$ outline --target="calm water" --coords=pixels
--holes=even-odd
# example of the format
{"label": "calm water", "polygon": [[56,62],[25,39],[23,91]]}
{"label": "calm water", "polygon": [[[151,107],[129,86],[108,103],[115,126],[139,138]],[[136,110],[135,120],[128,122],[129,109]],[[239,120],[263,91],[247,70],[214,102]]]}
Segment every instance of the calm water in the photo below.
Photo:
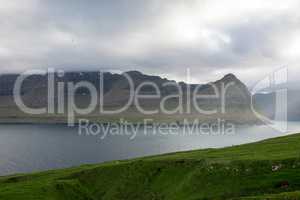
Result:
{"label": "calm water", "polygon": [[[74,127],[71,128],[64,125],[0,125],[0,175],[5,175],[15,173],[19,173],[75,166],[88,163],[97,163],[106,161],[131,158],[135,157],[179,151],[213,147],[221,147],[252,142],[286,134],[277,132],[266,126],[240,127],[236,129],[236,134],[232,135],[193,135],[189,136],[175,135],[146,135],[139,133],[135,139],[131,140],[126,136],[110,136],[101,141],[98,136],[78,136],[78,128]],[[300,131],[300,122],[289,123],[289,129],[290,133]]]}

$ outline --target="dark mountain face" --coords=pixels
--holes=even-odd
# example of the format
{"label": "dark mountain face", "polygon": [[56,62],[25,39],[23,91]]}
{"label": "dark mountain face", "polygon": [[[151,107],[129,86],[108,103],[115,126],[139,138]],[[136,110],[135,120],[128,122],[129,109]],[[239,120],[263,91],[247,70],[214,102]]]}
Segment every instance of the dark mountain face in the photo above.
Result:
{"label": "dark mountain face", "polygon": [[[58,82],[62,82],[66,83],[70,82],[75,84],[81,81],[86,81],[90,83],[95,86],[99,91],[100,87],[100,77],[99,72],[67,72],[62,76],[57,73],[54,74],[55,84],[57,85]],[[33,90],[42,88],[46,90],[48,86],[48,74],[44,75],[31,75],[27,77],[23,82],[22,87],[22,94],[30,93]],[[18,77],[23,75],[15,74],[0,75],[0,96],[12,96],[15,82]],[[103,75],[104,83],[105,83],[103,88],[105,92],[109,91],[114,83],[119,80],[123,76],[116,74],[112,74],[106,71]]]}
{"label": "dark mountain face", "polygon": [[[231,101],[235,101],[238,103],[244,104],[248,104],[249,106],[251,99],[251,95],[248,89],[236,76],[232,74],[228,74],[223,77],[223,78],[212,83],[208,84],[202,86],[202,90],[200,90],[200,93],[209,94],[214,94],[217,88],[219,93],[224,93],[227,99]],[[217,87],[214,90],[213,86]]]}
{"label": "dark mountain face", "polygon": [[[15,83],[17,79],[20,75],[18,74],[8,74],[6,75],[1,75],[0,78],[0,96],[12,96]],[[47,76],[45,75],[31,75],[29,78],[25,79],[22,85],[22,92],[23,94],[32,90],[37,87],[40,87],[47,86]]]}
{"label": "dark mountain face", "polygon": [[[141,84],[145,82],[152,82],[156,84],[162,91],[166,89],[166,93],[172,93],[176,91],[174,87],[163,86],[166,82],[171,82],[175,83],[175,81],[171,81],[165,78],[162,78],[158,76],[152,76],[143,74],[137,71],[130,71],[122,74],[114,74],[107,72],[102,73],[103,79],[103,85],[104,93],[108,92],[114,88],[125,89],[129,89],[129,84],[127,79],[124,74],[128,75],[131,79],[135,88]],[[100,90],[100,77],[99,72],[67,72],[60,76],[58,73],[54,73],[55,83],[62,82],[66,83],[70,82],[75,84],[81,81],[85,81],[90,83],[95,86],[97,90]],[[22,85],[22,93],[28,93],[32,90],[38,88],[46,88],[48,84],[48,74],[44,75],[31,75],[25,78]],[[21,75],[18,74],[9,74],[5,75],[0,75],[0,96],[4,96],[13,95],[13,90],[16,79]],[[228,74],[221,79],[213,83],[220,88],[222,82],[226,84],[232,82],[240,89],[242,93],[248,93],[247,87],[232,74]],[[201,85],[201,89],[198,91],[204,92],[210,90],[210,85]],[[178,84],[184,92],[187,88],[187,83],[181,82]],[[200,85],[195,84],[191,84],[189,89],[193,90]]]}
{"label": "dark mountain face", "polygon": [[[232,74],[228,74],[221,79],[213,83],[202,85],[193,84],[189,85],[183,82],[178,84],[174,81],[169,80],[158,76],[152,76],[143,74],[137,71],[130,71],[123,74],[113,74],[108,72],[102,73],[103,80],[101,88],[100,73],[98,72],[67,72],[62,75],[55,73],[54,75],[54,88],[57,88],[58,82],[66,84],[69,83],[77,83],[83,81],[89,82],[96,88],[99,93],[102,87],[103,88],[103,92],[109,100],[107,101],[118,103],[119,100],[123,101],[127,99],[126,95],[129,95],[130,86],[127,78],[130,77],[132,81],[134,89],[146,82],[154,83],[158,88],[162,96],[173,94],[179,94],[179,87],[184,95],[186,96],[188,88],[191,95],[196,94],[214,94],[222,90],[226,90],[226,98],[232,102],[234,101],[243,104],[248,104],[250,99],[250,94],[246,86]],[[38,102],[38,104],[46,104],[45,100],[48,90],[48,74],[44,75],[32,75],[27,77],[24,81],[21,89],[22,93],[31,104]],[[0,96],[12,96],[13,94],[14,83],[19,76],[18,74],[0,75]],[[147,94],[154,94],[158,92],[150,85],[145,85],[140,88],[140,93]],[[80,88],[75,92],[79,95],[87,93],[86,89]],[[67,94],[67,89],[65,89],[65,94]],[[215,85],[214,89],[211,84]],[[217,87],[218,91],[214,91]]]}
{"label": "dark mountain face", "polygon": [[[144,107],[159,107],[163,98],[172,95],[174,96],[165,102],[168,107],[176,107],[180,104],[187,105],[188,99],[192,99],[197,95],[195,102],[200,107],[205,109],[210,108],[217,108],[220,113],[223,100],[226,109],[236,113],[251,113],[250,106],[251,100],[251,96],[246,86],[232,74],[228,74],[221,79],[211,83],[202,85],[194,84],[188,84],[183,82],[177,83],[161,77],[147,75],[137,71],[131,71],[121,74],[114,74],[107,72],[100,74],[100,72],[67,72],[62,75],[57,73],[42,75],[31,75],[25,79],[21,89],[22,98],[26,105],[37,107],[46,106],[48,103],[48,76],[54,76],[54,99],[56,106],[59,102],[57,91],[59,83],[64,85],[64,96],[67,97],[69,92],[67,88],[69,83],[75,84],[83,81],[92,84],[98,93],[102,92],[104,106],[115,107],[119,107],[124,105],[128,102],[131,92],[139,89],[139,94],[146,95],[151,95],[156,94],[159,90],[161,98],[147,99],[141,99],[139,103]],[[2,107],[9,105],[13,105],[13,92],[14,84],[19,75],[17,74],[5,75],[0,76],[0,103]],[[76,104],[83,107],[89,104],[90,100],[90,96],[89,91],[85,88],[80,88],[76,90],[75,97]],[[217,98],[204,98],[200,95],[217,95]],[[129,85],[128,76],[132,82],[132,89]],[[182,101],[179,101],[179,96],[182,96]],[[192,105],[191,110],[197,110]],[[154,84],[158,88],[153,88]],[[67,101],[66,97],[63,101]]]}

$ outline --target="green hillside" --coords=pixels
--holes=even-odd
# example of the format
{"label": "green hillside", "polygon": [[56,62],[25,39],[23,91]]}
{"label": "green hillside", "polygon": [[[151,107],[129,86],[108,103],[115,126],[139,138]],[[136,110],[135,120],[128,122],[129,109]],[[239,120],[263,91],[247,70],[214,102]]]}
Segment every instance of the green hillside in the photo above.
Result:
{"label": "green hillside", "polygon": [[56,200],[69,200],[73,199],[92,200],[144,200],[157,200],[161,199],[172,200],[229,199],[300,199],[300,134],[288,136],[267,140],[261,142],[220,149],[209,149],[156,156],[125,161],[118,161],[96,165],[88,165],[75,168],[24,175],[18,175],[0,178],[0,199],[11,200],[35,199]]}

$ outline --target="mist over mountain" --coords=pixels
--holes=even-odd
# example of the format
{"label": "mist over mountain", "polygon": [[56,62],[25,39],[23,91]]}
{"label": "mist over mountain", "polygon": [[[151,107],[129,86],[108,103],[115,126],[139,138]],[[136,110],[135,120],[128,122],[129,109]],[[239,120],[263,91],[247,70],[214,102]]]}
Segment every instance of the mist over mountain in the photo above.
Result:
{"label": "mist over mountain", "polygon": [[[266,116],[271,119],[274,119],[276,114],[276,105],[278,102],[276,95],[277,95],[276,92],[269,92],[267,93],[263,93],[255,94],[253,97],[255,106],[260,113]],[[290,87],[286,88],[286,95],[287,93],[286,99],[287,101],[284,109],[286,108],[287,119],[290,121],[299,121],[300,119],[300,89],[290,89]]]}

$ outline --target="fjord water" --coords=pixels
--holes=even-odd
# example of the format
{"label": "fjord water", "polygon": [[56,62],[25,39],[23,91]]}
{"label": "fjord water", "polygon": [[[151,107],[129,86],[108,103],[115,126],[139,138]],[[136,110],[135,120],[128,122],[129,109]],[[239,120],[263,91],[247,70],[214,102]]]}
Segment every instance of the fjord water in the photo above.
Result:
{"label": "fjord water", "polygon": [[[279,136],[288,134],[286,133],[281,133],[267,126],[240,126],[236,128],[235,134],[229,135],[210,134],[204,135],[198,134],[186,135],[180,134],[162,135],[144,134],[141,130],[133,140],[129,140],[129,136],[111,135],[102,140],[97,136],[78,135],[78,127],[69,127],[65,125],[8,124],[5,125],[0,125],[0,175],[31,172],[52,169],[69,167],[84,164],[98,163],[107,161],[124,159],[165,153],[205,148],[215,148],[242,144]],[[289,133],[300,132],[300,122],[289,122]]]}

